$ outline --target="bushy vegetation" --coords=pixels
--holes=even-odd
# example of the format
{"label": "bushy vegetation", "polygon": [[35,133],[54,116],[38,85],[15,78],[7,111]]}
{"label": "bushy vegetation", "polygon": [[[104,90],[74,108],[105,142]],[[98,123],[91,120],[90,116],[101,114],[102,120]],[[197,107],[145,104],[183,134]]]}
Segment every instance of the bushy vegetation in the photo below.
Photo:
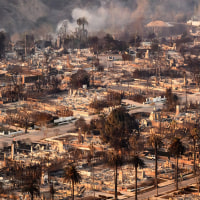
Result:
{"label": "bushy vegetation", "polygon": [[131,100],[141,103],[145,102],[146,100],[145,96],[144,96],[140,94],[133,94],[135,95],[128,96],[126,97],[130,100]]}
{"label": "bushy vegetation", "polygon": [[106,99],[101,100],[97,100],[97,99],[93,101],[90,105],[90,107],[96,109],[98,111],[104,110],[102,109],[112,106],[122,105],[121,104],[122,95],[120,93],[114,92],[109,92],[106,98]]}
{"label": "bushy vegetation", "polygon": [[115,149],[119,149],[117,150],[130,147],[129,146],[129,139],[133,133],[133,130],[139,130],[139,126],[134,116],[129,115],[129,113],[123,108],[120,108],[113,110],[107,118],[106,117],[105,123],[105,127],[102,131],[101,129],[101,136],[104,142],[108,143]]}
{"label": "bushy vegetation", "polygon": [[74,74],[71,77],[71,82],[70,80],[71,86],[71,87],[75,89],[82,88],[83,85],[85,85],[89,86],[90,82],[90,75],[84,70],[81,69],[79,70]]}
{"label": "bushy vegetation", "polygon": [[[156,68],[154,69],[148,70],[144,70],[140,69],[142,70],[136,69],[133,73],[133,78],[142,79],[150,78],[152,76],[156,76]],[[161,70],[160,72],[160,76],[168,77],[173,78],[183,78],[183,73],[180,72],[175,70],[168,69],[166,70]]]}
{"label": "bushy vegetation", "polygon": [[109,107],[109,106],[106,100],[94,100],[90,105],[90,107],[96,109],[98,111],[100,111],[107,107]]}
{"label": "bushy vegetation", "polygon": [[169,111],[175,111],[176,109],[176,105],[178,105],[179,100],[177,95],[172,93],[172,92],[171,88],[170,88],[166,90],[165,96],[167,100],[166,103],[166,109]]}

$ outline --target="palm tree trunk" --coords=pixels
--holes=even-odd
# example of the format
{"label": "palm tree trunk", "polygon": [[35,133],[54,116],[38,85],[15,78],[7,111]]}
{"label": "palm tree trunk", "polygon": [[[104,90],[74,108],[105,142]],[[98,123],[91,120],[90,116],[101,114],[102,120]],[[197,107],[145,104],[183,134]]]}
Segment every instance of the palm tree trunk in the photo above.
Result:
{"label": "palm tree trunk", "polygon": [[135,167],[135,200],[137,200],[137,167]]}
{"label": "palm tree trunk", "polygon": [[98,47],[98,43],[96,47],[97,51],[97,60],[98,58],[99,53],[98,50],[99,52]]}
{"label": "palm tree trunk", "polygon": [[115,200],[117,200],[117,177],[118,179],[117,175],[118,176],[117,172],[118,174],[117,166],[117,162],[115,165]]}
{"label": "palm tree trunk", "polygon": [[196,175],[196,148],[195,150],[196,145],[196,141],[194,138],[193,142],[193,146],[194,150],[193,149],[194,153],[194,161],[193,170],[193,174]]}
{"label": "palm tree trunk", "polygon": [[25,133],[28,133],[27,129],[28,131],[28,125],[29,124],[25,123]]}
{"label": "palm tree trunk", "polygon": [[176,156],[176,178],[175,176],[176,180],[176,190],[178,190],[178,156]]}
{"label": "palm tree trunk", "polygon": [[74,181],[72,179],[72,200],[74,200]]}
{"label": "palm tree trunk", "polygon": [[157,152],[157,147],[155,147],[155,182],[156,192],[156,196],[158,196],[158,186],[157,173],[157,163],[158,165],[157,161],[158,163]]}

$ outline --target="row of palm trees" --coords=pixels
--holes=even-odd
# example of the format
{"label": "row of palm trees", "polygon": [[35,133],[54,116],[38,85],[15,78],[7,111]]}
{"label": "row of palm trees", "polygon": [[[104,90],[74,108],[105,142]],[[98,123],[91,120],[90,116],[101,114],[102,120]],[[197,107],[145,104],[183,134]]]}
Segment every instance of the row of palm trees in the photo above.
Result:
{"label": "row of palm trees", "polygon": [[[135,200],[137,200],[137,178],[138,168],[142,168],[146,167],[144,162],[136,152],[127,159],[125,155],[123,157],[121,152],[113,151],[114,152],[107,153],[105,156],[106,160],[110,166],[114,168],[115,174],[114,172],[115,193],[114,192],[115,200],[117,200],[118,193],[117,189],[118,179],[118,168],[120,167],[124,164],[132,164],[134,168],[135,172]],[[178,164],[180,156],[185,152],[185,147],[179,138],[174,138],[170,145],[169,150],[170,155],[174,156],[176,160],[175,165],[176,165],[175,174],[176,190],[178,190],[178,177],[179,171]],[[159,135],[154,135],[154,134],[150,137],[149,141],[151,145],[154,149],[155,159],[155,181],[156,195],[158,195],[158,177],[157,179],[158,173],[158,149],[161,148],[163,144],[162,139]],[[76,168],[75,165],[71,165],[66,168],[65,169],[65,180],[70,181],[72,185],[72,199],[74,200],[74,185],[80,182],[82,178],[80,174]]]}
{"label": "row of palm trees", "polygon": [[[128,160],[124,153],[123,157],[121,151],[116,151],[110,152],[104,155],[106,161],[110,166],[114,168],[115,172],[114,178],[115,186],[115,193],[114,195],[116,200],[118,195],[117,189],[118,179],[118,168],[122,166],[124,164],[132,164],[134,168],[135,172],[135,200],[137,200],[137,176],[138,168],[142,168],[146,167],[144,162],[137,153],[135,148],[133,151],[133,155],[128,155]],[[185,150],[185,147],[182,142],[180,138],[174,138],[171,143],[169,149],[169,153],[176,159],[175,166],[176,166],[175,170],[175,174],[176,190],[178,190],[178,177],[179,171],[178,164],[180,156],[184,154]],[[155,158],[155,180],[156,196],[158,196],[158,177],[157,179],[158,173],[158,150],[164,145],[162,141],[162,137],[160,135],[152,134],[149,139],[149,144],[151,145],[154,150]],[[69,166],[65,168],[65,175],[64,179],[71,182],[72,188],[72,199],[74,200],[74,185],[80,182],[82,179],[80,174],[76,168],[75,165],[69,165]],[[195,128],[190,131],[190,137],[193,139],[194,159],[196,159],[195,153],[196,155],[195,147],[198,140],[198,132],[197,128]],[[95,154],[95,153],[93,145],[92,144],[91,150],[91,154],[93,158]],[[196,174],[195,160],[194,163],[194,174]]]}
{"label": "row of palm trees", "polygon": [[[142,168],[146,167],[144,162],[140,157],[136,150],[130,153],[131,154],[122,153],[119,149],[119,151],[114,150],[116,151],[109,152],[104,155],[105,161],[113,168],[114,168],[115,173],[114,178],[115,186],[115,190],[114,197],[115,195],[115,200],[117,200],[118,194],[117,190],[118,180],[118,168],[125,164],[130,164],[134,167],[135,173],[135,200],[137,200],[138,191],[137,188],[137,178],[138,168]],[[185,148],[180,139],[179,138],[175,138],[172,142],[169,148],[169,150],[170,154],[174,156],[176,160],[176,167],[175,174],[176,188],[178,191],[178,163],[180,156],[184,153],[185,149]],[[72,199],[74,200],[74,186],[79,183],[82,179],[80,172],[75,168],[77,167],[73,164],[69,164],[64,170],[64,180],[66,181],[70,181],[71,183],[72,195]],[[158,195],[158,178],[157,180],[158,171],[157,166],[158,168],[158,151],[162,146],[163,145],[162,138],[158,135],[152,134],[149,140],[149,141],[154,150],[155,158],[155,179],[156,195]],[[31,184],[26,184],[23,188],[23,192],[27,192],[30,193],[32,199],[33,199],[34,195],[38,195],[39,190],[39,186],[38,183],[33,180],[29,183]],[[53,200],[53,197],[55,193],[55,189],[51,183],[50,188],[50,192]],[[93,145],[91,148],[91,153],[94,157],[95,153]],[[195,135],[195,131],[192,133]],[[35,172],[34,170],[31,171]],[[195,140],[196,141],[197,137]]]}
{"label": "row of palm trees", "polygon": [[[144,162],[138,155],[134,155],[132,158],[125,162],[124,158],[119,154],[115,152],[111,152],[111,153],[107,155],[106,159],[107,159],[109,165],[114,168],[115,172],[114,175],[115,189],[115,193],[114,195],[116,200],[117,200],[118,192],[117,188],[118,178],[118,168],[124,164],[125,163],[127,163],[132,164],[135,170],[135,199],[137,200],[137,172],[138,168],[144,168],[145,166]],[[74,164],[70,165],[65,168],[64,179],[65,180],[71,182],[72,194],[72,200],[74,200],[74,188],[75,184],[80,183],[80,182],[82,179],[82,178],[79,172],[76,168]]]}
{"label": "row of palm trees", "polygon": [[[178,162],[181,155],[185,152],[185,148],[180,139],[179,138],[175,138],[172,142],[169,149],[169,153],[175,157],[176,159],[176,167],[175,176],[176,186],[176,190],[178,190]],[[161,148],[163,144],[162,141],[161,137],[157,135],[152,135],[149,141],[150,141],[153,148],[154,148],[155,160],[155,182],[156,192],[156,196],[158,196],[158,177],[157,179],[158,173],[158,149]],[[128,161],[128,163],[133,165],[135,172],[135,200],[137,200],[137,169],[139,168],[143,168],[145,167],[145,163],[144,162],[139,156],[140,155],[134,154]],[[115,200],[117,200],[117,178],[116,176],[115,178]],[[115,177],[116,175],[117,173],[117,164],[123,165],[119,161],[115,163],[116,167],[115,172]],[[119,160],[119,159],[120,158],[116,159]]]}
{"label": "row of palm trees", "polygon": [[[146,167],[144,162],[140,157],[138,153],[136,148],[135,149],[133,150],[127,154],[127,151],[126,153],[119,150],[115,150],[104,154],[104,161],[108,163],[110,167],[114,168],[115,173],[114,174],[115,191],[114,196],[115,196],[115,200],[117,200],[118,194],[117,190],[118,178],[118,168],[125,164],[130,164],[134,167],[135,173],[135,200],[137,200],[138,191],[137,188],[137,178],[138,168],[142,168]],[[178,190],[178,175],[179,173],[178,164],[180,156],[185,152],[185,147],[179,138],[174,138],[171,143],[169,149],[169,151],[170,155],[174,156],[176,160],[175,165],[176,165],[175,172],[176,189]],[[154,149],[155,159],[155,180],[156,196],[158,196],[158,177],[157,179],[158,173],[158,151],[163,145],[162,138],[160,135],[152,134],[149,139],[149,143],[152,147]],[[75,164],[69,164],[64,170],[64,180],[66,181],[70,181],[71,183],[72,195],[72,199],[74,200],[74,186],[79,183],[82,179],[82,178],[79,172],[76,168]],[[195,129],[191,131],[191,137],[192,137],[194,141],[193,142],[195,148],[196,144],[196,143],[198,139],[197,134],[198,133],[197,129]],[[90,149],[92,157],[94,158],[95,154],[95,150],[93,145],[91,145]],[[55,192],[53,185],[50,185],[50,190],[52,190],[52,199]],[[33,195],[30,190],[31,197],[32,196],[33,198]],[[197,170],[196,169],[194,165],[194,170]],[[36,188],[34,187],[33,187],[30,185],[32,188]],[[194,160],[194,164],[195,166],[195,161]],[[29,189],[25,190],[28,191]],[[193,157],[196,158],[196,156]]]}
{"label": "row of palm trees", "polygon": [[[200,138],[200,129],[198,124],[191,124],[187,123],[184,130],[184,134],[183,138],[190,139],[187,141],[191,141],[192,139],[193,159],[193,174],[195,177],[196,173],[196,151],[196,147]],[[175,165],[176,167],[175,172],[176,190],[178,190],[178,163],[180,156],[184,154],[186,150],[186,148],[183,144],[180,138],[176,137],[175,133],[174,132],[174,137],[175,137],[172,141],[170,146],[168,150],[169,150],[169,154],[175,157],[176,161]],[[161,136],[160,135],[152,134],[149,141],[154,150],[155,158],[155,183],[156,191],[157,189],[156,195],[158,195],[158,191],[157,170],[158,150],[164,145],[162,141],[163,140]],[[180,130],[177,131],[180,132]]]}
{"label": "row of palm trees", "polygon": [[[105,160],[110,166],[114,168],[115,174],[114,178],[115,182],[115,199],[117,200],[117,192],[118,172],[118,168],[122,166],[124,164],[132,164],[135,170],[135,199],[137,200],[137,174],[139,166],[141,168],[145,167],[145,163],[144,162],[140,157],[136,150],[136,147],[135,149],[133,148],[131,152],[132,153],[126,154],[120,150],[111,152],[104,155],[105,159]],[[179,138],[174,138],[169,148],[169,153],[173,156],[175,157],[176,161],[175,163],[176,167],[175,174],[176,188],[178,191],[178,172],[179,174],[178,164],[180,156],[185,152],[185,148],[183,144]],[[158,151],[163,145],[162,138],[160,135],[152,134],[149,139],[149,144],[153,147],[155,156],[155,181],[156,195],[158,195],[158,177],[157,179],[158,173]],[[66,181],[70,181],[72,186],[72,199],[74,200],[74,185],[80,182],[82,178],[75,165],[71,164],[71,165],[67,166],[64,171],[64,178]],[[196,154],[195,148],[198,140],[198,130],[199,129],[195,128],[190,130],[190,137],[191,137],[193,141],[194,157],[194,174],[196,174],[196,168],[195,164]],[[93,145],[90,147],[92,158],[93,156],[94,158],[95,152]],[[26,191],[30,193],[32,197],[32,199],[35,192],[29,191],[29,188],[26,188],[24,192]],[[34,189],[35,188],[37,189],[34,182],[32,183],[31,181],[30,188]],[[53,185],[50,185],[50,189],[54,195],[55,191]],[[53,195],[52,194],[52,199],[53,199]]]}

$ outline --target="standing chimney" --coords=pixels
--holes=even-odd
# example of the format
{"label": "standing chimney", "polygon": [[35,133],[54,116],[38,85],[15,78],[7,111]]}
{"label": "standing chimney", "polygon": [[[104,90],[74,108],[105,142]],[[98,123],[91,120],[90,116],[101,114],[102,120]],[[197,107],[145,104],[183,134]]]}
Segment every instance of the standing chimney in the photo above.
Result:
{"label": "standing chimney", "polygon": [[180,111],[180,106],[178,105],[176,105],[176,116],[179,115]]}
{"label": "standing chimney", "polygon": [[5,168],[6,166],[6,153],[4,151],[4,163],[3,164]]}
{"label": "standing chimney", "polygon": [[33,145],[31,143],[31,153],[33,153]]}
{"label": "standing chimney", "polygon": [[11,146],[11,160],[15,159],[14,158],[14,143],[12,143]]}
{"label": "standing chimney", "polygon": [[186,86],[187,82],[186,73],[184,73],[184,86]]}
{"label": "standing chimney", "polygon": [[23,74],[22,77],[22,82],[20,83],[24,84],[25,82],[25,78]]}

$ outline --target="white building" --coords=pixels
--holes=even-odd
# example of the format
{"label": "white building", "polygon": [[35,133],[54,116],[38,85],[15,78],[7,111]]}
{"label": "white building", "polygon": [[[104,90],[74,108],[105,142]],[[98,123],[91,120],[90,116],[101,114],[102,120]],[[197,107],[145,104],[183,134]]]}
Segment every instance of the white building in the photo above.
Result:
{"label": "white building", "polygon": [[199,17],[195,16],[190,20],[186,22],[188,23],[186,24],[199,27],[200,25],[200,17],[198,16]]}

